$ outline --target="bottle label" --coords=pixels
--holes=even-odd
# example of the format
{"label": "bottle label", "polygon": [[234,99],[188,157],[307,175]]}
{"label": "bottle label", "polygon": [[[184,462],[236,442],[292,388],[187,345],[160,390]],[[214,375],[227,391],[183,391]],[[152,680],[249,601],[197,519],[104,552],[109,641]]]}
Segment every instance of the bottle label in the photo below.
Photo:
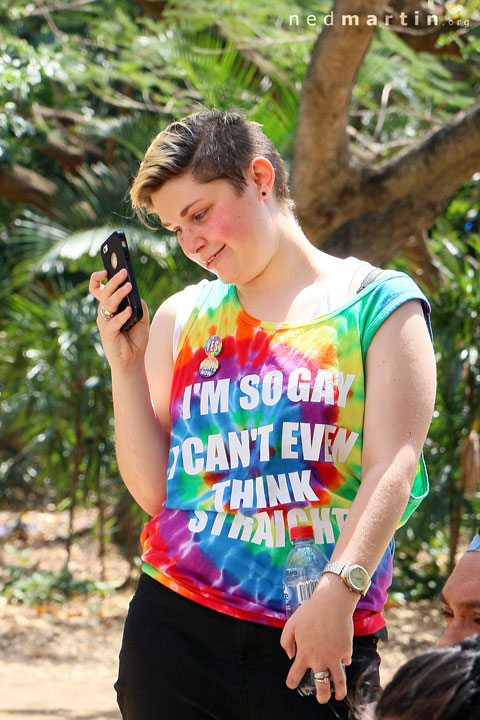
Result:
{"label": "bottle label", "polygon": [[306,602],[312,595],[319,580],[308,580],[306,581],[302,581],[292,584],[284,585],[284,595],[287,614],[290,615],[302,604]]}
{"label": "bottle label", "polygon": [[300,605],[307,601],[312,595],[319,580],[309,580],[305,582],[299,582],[296,587],[297,597],[297,601],[299,605]]}

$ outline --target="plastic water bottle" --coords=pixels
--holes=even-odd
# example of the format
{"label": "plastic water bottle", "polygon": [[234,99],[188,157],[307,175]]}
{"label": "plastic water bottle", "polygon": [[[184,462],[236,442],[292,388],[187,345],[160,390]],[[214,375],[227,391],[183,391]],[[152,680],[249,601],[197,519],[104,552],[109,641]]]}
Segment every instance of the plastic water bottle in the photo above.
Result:
{"label": "plastic water bottle", "polygon": [[[323,570],[327,563],[327,559],[323,552],[314,544],[314,537],[313,528],[307,524],[291,528],[290,537],[293,547],[288,555],[283,573],[283,583],[285,607],[287,618],[291,616],[297,608],[311,597],[320,578]],[[297,689],[302,696],[316,695],[315,683],[312,670],[307,670]]]}

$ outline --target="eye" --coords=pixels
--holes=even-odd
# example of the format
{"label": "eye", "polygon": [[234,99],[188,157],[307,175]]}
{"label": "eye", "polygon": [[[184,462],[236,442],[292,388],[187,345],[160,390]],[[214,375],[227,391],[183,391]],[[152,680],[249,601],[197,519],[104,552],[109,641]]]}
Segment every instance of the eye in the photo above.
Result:
{"label": "eye", "polygon": [[[193,218],[194,221],[201,221],[207,212],[207,209],[194,215]],[[173,231],[173,233],[178,239],[180,236],[182,231],[181,228],[178,228]]]}
{"label": "eye", "polygon": [[444,608],[440,608],[441,613],[448,623],[449,620],[453,619],[454,615],[452,611],[448,609]]}

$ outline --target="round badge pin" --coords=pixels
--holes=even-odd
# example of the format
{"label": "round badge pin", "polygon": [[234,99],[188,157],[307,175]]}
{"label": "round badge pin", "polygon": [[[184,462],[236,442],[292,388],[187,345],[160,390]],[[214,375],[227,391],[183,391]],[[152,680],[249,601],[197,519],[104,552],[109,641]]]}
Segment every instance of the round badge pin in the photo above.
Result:
{"label": "round badge pin", "polygon": [[207,378],[212,376],[217,372],[219,365],[218,360],[214,357],[211,356],[206,358],[200,363],[199,370],[200,375]]}
{"label": "round badge pin", "polygon": [[215,357],[219,355],[222,349],[222,344],[223,346],[222,340],[218,335],[214,335],[209,337],[205,344],[204,348],[205,352],[208,357]]}

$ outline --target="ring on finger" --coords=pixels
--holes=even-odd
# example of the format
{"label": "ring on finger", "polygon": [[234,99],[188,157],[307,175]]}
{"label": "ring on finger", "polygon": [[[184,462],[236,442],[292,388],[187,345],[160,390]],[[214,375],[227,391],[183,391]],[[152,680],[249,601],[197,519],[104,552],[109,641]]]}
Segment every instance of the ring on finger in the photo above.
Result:
{"label": "ring on finger", "polygon": [[106,320],[110,320],[114,315],[115,314],[108,310],[102,305],[99,311],[102,318],[102,319]]}
{"label": "ring on finger", "polygon": [[329,683],[330,681],[330,673],[327,669],[323,671],[313,672],[314,679],[316,682],[325,683]]}

